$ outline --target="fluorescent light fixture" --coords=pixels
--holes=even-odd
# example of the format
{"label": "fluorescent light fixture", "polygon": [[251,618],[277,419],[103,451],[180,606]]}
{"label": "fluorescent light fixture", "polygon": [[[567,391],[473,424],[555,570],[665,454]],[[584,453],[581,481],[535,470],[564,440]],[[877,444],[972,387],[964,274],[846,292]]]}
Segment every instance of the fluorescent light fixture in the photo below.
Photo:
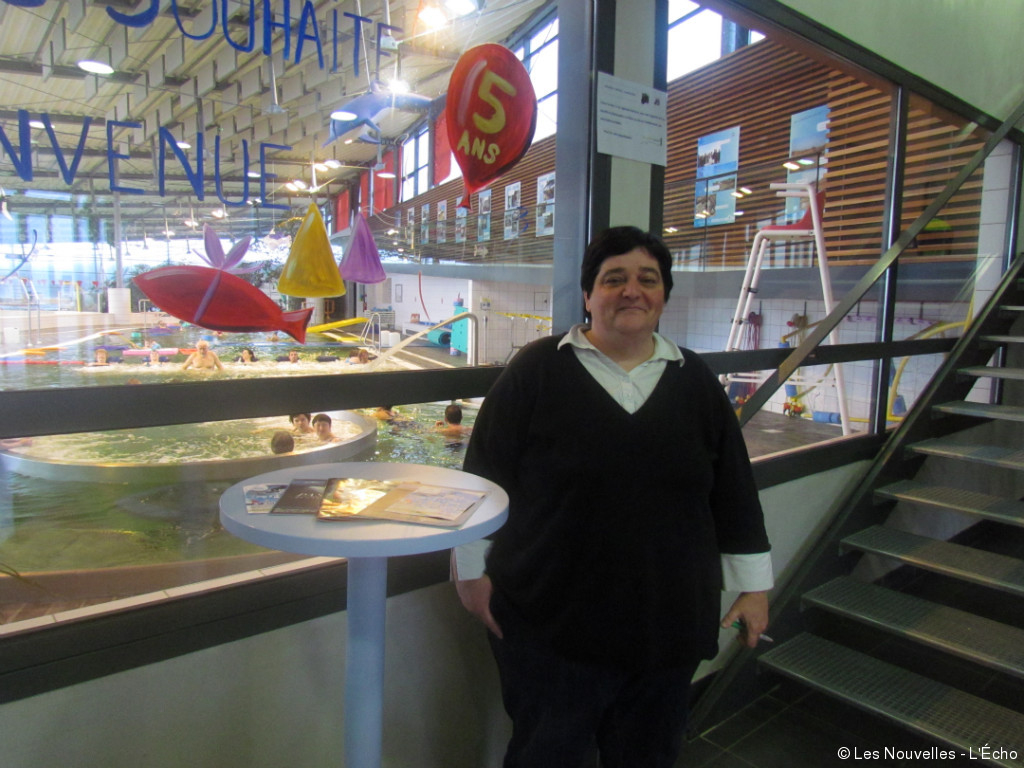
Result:
{"label": "fluorescent light fixture", "polygon": [[737,198],[741,198],[744,196],[743,193],[737,190],[730,193],[733,197]]}
{"label": "fluorescent light fixture", "polygon": [[45,127],[44,122],[37,120],[29,120],[29,126],[36,129],[44,129]]}
{"label": "fluorescent light fixture", "polygon": [[114,70],[109,64],[100,61],[84,59],[77,62],[77,66],[81,69],[89,73],[99,75],[109,75],[113,74]]}
{"label": "fluorescent light fixture", "polygon": [[211,211],[211,215],[215,218],[221,219],[226,216],[226,212],[221,208],[216,208]]}
{"label": "fluorescent light fixture", "polygon": [[671,226],[664,229],[665,233],[672,234],[678,232],[678,228],[674,227]]}
{"label": "fluorescent light fixture", "polygon": [[288,182],[284,185],[287,190],[294,192],[299,191],[294,182]]}
{"label": "fluorescent light fixture", "polygon": [[801,165],[806,166],[810,166],[815,164],[815,160],[810,158],[800,158],[797,162]]}
{"label": "fluorescent light fixture", "polygon": [[294,179],[291,183],[296,189],[300,190],[304,190],[308,188],[308,184],[304,181],[300,179]]}
{"label": "fluorescent light fixture", "polygon": [[748,195],[752,194],[752,190],[750,188],[744,187],[740,187],[739,189],[743,194]]}
{"label": "fluorescent light fixture", "polygon": [[350,138],[349,138],[342,142],[346,145],[349,145],[353,143],[354,139]]}
{"label": "fluorescent light fixture", "polygon": [[176,144],[179,149],[186,150],[191,148],[191,144],[185,141],[177,141]]}
{"label": "fluorescent light fixture", "polygon": [[330,169],[334,169],[342,167],[342,163],[337,160],[332,158],[325,161],[323,165]]}
{"label": "fluorescent light fixture", "polygon": [[247,177],[257,179],[261,178],[260,171],[250,170],[247,173]]}
{"label": "fluorescent light fixture", "polygon": [[740,216],[744,215],[744,211],[736,210],[733,215],[736,216]]}
{"label": "fluorescent light fixture", "polygon": [[392,179],[396,178],[396,174],[392,172],[388,171],[378,171],[377,174],[378,178],[387,179]]}
{"label": "fluorescent light fixture", "polygon": [[321,172],[325,172],[329,170],[329,166],[325,163],[321,162],[316,162],[313,167],[317,170]]}
{"label": "fluorescent light fixture", "polygon": [[787,169],[792,171],[796,171],[800,170],[801,166],[793,162],[788,161],[783,163],[783,167],[787,168]]}
{"label": "fluorescent light fixture", "polygon": [[356,113],[342,109],[340,109],[331,113],[330,118],[336,120],[345,121],[354,120],[359,116]]}

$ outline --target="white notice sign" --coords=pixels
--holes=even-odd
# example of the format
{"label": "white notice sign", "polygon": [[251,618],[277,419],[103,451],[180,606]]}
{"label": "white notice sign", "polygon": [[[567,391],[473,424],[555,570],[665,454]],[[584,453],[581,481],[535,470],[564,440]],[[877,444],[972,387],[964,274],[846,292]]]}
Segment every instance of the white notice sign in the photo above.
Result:
{"label": "white notice sign", "polygon": [[667,92],[612,76],[599,71],[597,95],[597,150],[602,153],[662,166],[667,165]]}

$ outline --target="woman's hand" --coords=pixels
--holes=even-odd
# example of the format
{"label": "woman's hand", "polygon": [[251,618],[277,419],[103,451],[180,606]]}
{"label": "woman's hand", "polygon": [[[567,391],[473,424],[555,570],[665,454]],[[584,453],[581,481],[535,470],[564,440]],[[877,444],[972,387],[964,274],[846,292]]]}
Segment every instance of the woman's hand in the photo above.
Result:
{"label": "woman's hand", "polygon": [[485,574],[481,578],[456,581],[456,587],[458,595],[465,609],[483,623],[487,629],[500,639],[503,635],[501,630],[490,611],[490,601],[493,590],[493,586],[489,577]]}
{"label": "woman's hand", "polygon": [[720,623],[723,628],[728,628],[738,621],[741,626],[739,640],[752,648],[756,647],[760,636],[768,626],[769,612],[767,592],[742,592]]}

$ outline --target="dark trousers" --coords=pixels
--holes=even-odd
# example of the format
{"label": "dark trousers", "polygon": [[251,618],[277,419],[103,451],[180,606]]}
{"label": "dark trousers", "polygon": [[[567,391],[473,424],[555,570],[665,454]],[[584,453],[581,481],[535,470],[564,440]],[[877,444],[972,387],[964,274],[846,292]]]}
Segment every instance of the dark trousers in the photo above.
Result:
{"label": "dark trousers", "polygon": [[516,633],[501,640],[489,635],[500,676],[504,706],[514,725],[502,768],[579,768],[597,747],[603,768],[672,768],[680,751],[686,723],[689,685],[698,662],[689,666],[636,673],[564,659],[542,644]]}

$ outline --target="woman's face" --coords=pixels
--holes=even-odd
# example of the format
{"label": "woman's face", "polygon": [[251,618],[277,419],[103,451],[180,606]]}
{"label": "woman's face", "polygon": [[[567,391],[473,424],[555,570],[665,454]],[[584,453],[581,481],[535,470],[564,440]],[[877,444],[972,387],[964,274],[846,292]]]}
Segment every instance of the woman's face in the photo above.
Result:
{"label": "woman's face", "polygon": [[253,359],[252,354],[249,349],[243,349],[241,355],[243,362],[252,362]]}
{"label": "woman's face", "polygon": [[665,304],[664,287],[658,261],[644,249],[638,247],[625,254],[607,258],[602,262],[591,293],[584,294],[587,312],[592,316],[592,329],[600,335],[648,336],[655,330]]}

